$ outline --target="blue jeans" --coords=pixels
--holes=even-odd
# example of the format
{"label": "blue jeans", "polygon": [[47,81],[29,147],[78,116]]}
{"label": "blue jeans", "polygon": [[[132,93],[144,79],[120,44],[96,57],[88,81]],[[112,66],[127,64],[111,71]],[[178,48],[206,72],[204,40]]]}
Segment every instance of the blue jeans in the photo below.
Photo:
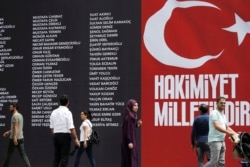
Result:
{"label": "blue jeans", "polygon": [[24,146],[24,139],[18,139],[17,142],[18,140],[18,145],[14,145],[13,139],[10,139],[9,142],[8,146],[7,155],[3,165],[3,167],[9,167],[10,160],[15,149],[16,148],[18,148],[18,150],[20,154],[22,159],[24,160],[25,164],[26,167],[31,167],[30,163],[25,151]]}
{"label": "blue jeans", "polygon": [[88,140],[87,143],[87,148],[84,148],[83,146],[83,142],[80,142],[80,147],[78,149],[74,165],[74,167],[78,167],[80,162],[80,158],[83,152],[86,150],[87,155],[91,165],[91,167],[96,167],[96,163],[94,157],[93,159],[92,149],[92,145]]}
{"label": "blue jeans", "polygon": [[210,152],[211,150],[211,156],[210,161],[208,161],[204,167],[214,167],[217,163],[218,165],[218,167],[224,167],[225,165],[225,153],[226,149],[225,142],[223,141],[216,141],[212,142],[209,142]]}
{"label": "blue jeans", "polygon": [[203,167],[204,165],[204,158],[206,155],[207,160],[209,161],[211,156],[210,151],[210,149],[208,143],[202,142],[197,142],[196,145],[196,152],[198,161],[198,165],[199,167]]}

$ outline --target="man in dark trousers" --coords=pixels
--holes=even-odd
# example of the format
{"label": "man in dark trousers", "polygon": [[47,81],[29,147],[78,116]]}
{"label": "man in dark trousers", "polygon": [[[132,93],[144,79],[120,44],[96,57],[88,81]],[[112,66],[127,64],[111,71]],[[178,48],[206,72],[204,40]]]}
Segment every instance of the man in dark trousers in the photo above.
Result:
{"label": "man in dark trousers", "polygon": [[18,148],[18,150],[21,156],[25,163],[25,165],[26,167],[30,167],[31,166],[27,155],[26,154],[24,147],[23,125],[23,123],[24,123],[22,114],[18,112],[18,107],[17,103],[11,103],[9,106],[9,111],[10,111],[12,115],[11,120],[11,129],[3,134],[4,137],[9,137],[8,151],[7,152],[6,158],[4,162],[3,167],[9,167],[10,160],[15,148]]}
{"label": "man in dark trousers", "polygon": [[71,112],[68,108],[69,102],[68,96],[63,94],[60,98],[60,106],[56,109],[52,111],[50,118],[50,128],[53,135],[54,147],[54,158],[53,167],[67,167],[68,163],[68,159],[70,152],[71,136],[73,137],[77,146],[81,146],[80,145],[75,129],[73,121],[72,113]]}
{"label": "man in dark trousers", "polygon": [[191,142],[192,148],[196,148],[196,152],[198,161],[198,167],[203,167],[204,165],[204,158],[206,154],[207,160],[211,159],[210,158],[210,150],[208,144],[209,123],[208,106],[205,104],[201,104],[199,107],[200,115],[195,118],[193,124],[191,136]]}

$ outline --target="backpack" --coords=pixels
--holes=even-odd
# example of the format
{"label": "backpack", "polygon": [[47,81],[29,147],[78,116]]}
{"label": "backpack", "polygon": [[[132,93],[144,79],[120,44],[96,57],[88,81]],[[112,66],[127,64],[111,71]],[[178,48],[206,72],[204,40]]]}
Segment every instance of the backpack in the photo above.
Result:
{"label": "backpack", "polygon": [[247,133],[243,132],[239,134],[239,140],[240,138],[239,142],[234,145],[234,151],[236,154],[235,158],[246,159],[244,160],[250,161],[250,133]]}
{"label": "backpack", "polygon": [[93,144],[99,144],[100,143],[99,134],[96,130],[93,129],[88,122],[87,122],[89,125],[89,126],[92,130],[92,132],[90,136],[89,137],[89,142]]}
{"label": "backpack", "polygon": [[99,135],[97,131],[93,129],[92,128],[92,132],[89,138],[90,143],[95,144],[99,144],[100,142]]}

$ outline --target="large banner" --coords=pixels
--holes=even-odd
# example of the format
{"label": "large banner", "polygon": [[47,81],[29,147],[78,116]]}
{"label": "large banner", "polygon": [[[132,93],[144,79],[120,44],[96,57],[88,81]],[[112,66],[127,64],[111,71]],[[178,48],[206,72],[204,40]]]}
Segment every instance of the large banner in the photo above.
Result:
{"label": "large banner", "polygon": [[[250,18],[248,7],[250,6],[250,1],[246,0],[209,0],[203,1],[179,0],[160,0],[156,1],[148,0],[143,0],[142,5],[142,118],[144,122],[142,130],[142,144],[141,155],[143,167],[150,167],[155,166],[192,167],[197,166],[195,151],[191,149],[191,142],[190,138],[192,125],[194,118],[199,114],[198,109],[199,104],[204,103],[208,105],[210,110],[215,109],[216,105],[215,101],[218,96],[225,96],[227,100],[225,112],[227,116],[229,125],[236,131],[249,131],[250,119],[250,107],[249,102],[248,87],[250,83],[249,79],[250,47],[250,28],[249,24]],[[227,136],[225,140],[227,145],[226,158],[226,166],[231,167],[240,166],[239,161],[232,157],[232,151],[233,147]]]}
{"label": "large banner", "polygon": [[[47,167],[52,165],[53,157],[53,150],[52,137],[49,130],[49,117],[53,109],[58,108],[58,99],[61,94],[68,94],[70,99],[70,109],[73,114],[74,122],[79,135],[80,113],[83,109],[89,109],[93,114],[93,126],[100,132],[101,143],[93,148],[97,166],[102,167],[119,167],[121,158],[120,148],[121,134],[121,121],[127,100],[134,97],[139,103],[140,108],[138,117],[142,118],[142,128],[138,129],[139,157],[139,166],[144,167],[192,167],[197,166],[196,153],[191,148],[190,136],[193,120],[199,114],[198,109],[199,104],[204,103],[209,105],[210,112],[216,107],[215,99],[219,96],[227,97],[226,112],[229,124],[236,131],[249,131],[250,119],[250,110],[248,90],[250,83],[248,76],[248,68],[250,61],[250,29],[249,0],[156,0],[26,0],[22,1],[14,0],[0,0],[0,147],[0,165],[2,165],[7,149],[8,139],[2,137],[3,132],[9,130],[11,115],[8,110],[9,102],[18,102],[25,121],[24,125],[25,147],[33,167]],[[226,136],[226,167],[240,166],[239,161],[232,157],[233,144]],[[11,162],[11,166],[19,167],[22,161],[16,149]],[[81,160],[81,166],[90,164],[84,153]],[[74,157],[70,157],[69,166],[73,166]]]}
{"label": "large banner", "polygon": [[[73,114],[75,126],[79,136],[80,118],[80,112],[85,109],[89,109],[93,116],[92,124],[100,135],[101,143],[93,147],[94,155],[98,167],[115,167],[120,166],[121,155],[120,151],[121,133],[121,122],[126,102],[132,97],[140,102],[140,2],[132,0],[121,1],[113,0],[37,0],[11,1],[0,0],[0,128],[0,166],[3,162],[7,151],[8,139],[2,137],[3,133],[10,129],[10,114],[8,108],[10,102],[19,102],[20,110],[24,117],[24,126],[25,148],[33,167],[48,167],[53,165],[53,141],[49,129],[49,117],[53,109],[58,108],[58,100],[61,94],[68,94],[70,101],[69,108]],[[16,149],[11,162],[11,167],[21,167],[23,163]],[[81,160],[81,166],[90,164],[85,153]],[[70,159],[69,167],[73,165],[75,159],[73,155]]]}

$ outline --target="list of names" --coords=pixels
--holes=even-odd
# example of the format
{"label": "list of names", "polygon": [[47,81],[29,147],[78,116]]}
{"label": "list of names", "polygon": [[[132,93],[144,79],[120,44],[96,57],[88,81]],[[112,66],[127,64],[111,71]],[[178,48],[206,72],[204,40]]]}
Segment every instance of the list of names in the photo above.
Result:
{"label": "list of names", "polygon": [[45,127],[49,126],[49,117],[53,109],[58,106],[57,99],[57,90],[60,83],[64,82],[71,82],[71,77],[67,76],[62,72],[58,66],[62,63],[70,62],[70,57],[62,54],[64,50],[73,50],[75,46],[82,44],[80,41],[61,41],[57,40],[58,36],[63,34],[63,33],[67,28],[67,26],[63,25],[61,21],[62,21],[63,15],[42,15],[40,16],[33,16],[32,45],[32,101],[31,126],[36,127],[45,126]]}
{"label": "list of names", "polygon": [[[15,63],[18,63],[19,60],[23,59],[23,56],[13,54],[13,49],[10,47],[8,47],[8,43],[12,40],[12,37],[10,35],[6,35],[7,33],[10,34],[15,31],[16,26],[11,24],[6,23],[5,19],[0,17],[0,72],[4,72],[6,68],[13,68],[15,67]],[[14,103],[18,102],[17,97],[16,95],[12,95],[7,89],[8,84],[6,87],[2,87],[5,85],[1,85],[0,90],[0,127],[6,126],[5,125],[5,121],[6,117],[4,113],[9,113],[7,112],[3,112],[2,113],[4,104],[13,103]],[[1,80],[5,80],[7,84],[7,82],[8,78],[1,78]]]}
{"label": "list of names", "polygon": [[4,68],[12,68],[14,67],[14,63],[8,63],[8,60],[18,60],[23,59],[23,56],[17,55],[12,55],[13,49],[8,47],[8,42],[12,40],[12,37],[7,35],[5,35],[7,31],[12,31],[13,33],[16,27],[14,26],[16,25],[6,24],[4,18],[0,18],[0,72],[2,72],[6,69]]}
{"label": "list of names", "polygon": [[121,116],[121,113],[114,110],[118,107],[124,106],[124,102],[118,101],[120,100],[114,98],[119,88],[119,83],[121,79],[118,66],[119,60],[119,50],[123,45],[123,41],[119,41],[119,34],[118,30],[115,26],[119,24],[131,24],[131,20],[115,20],[111,13],[112,12],[106,12],[102,13],[90,13],[89,18],[89,79],[89,105],[94,117],[92,121],[93,121],[94,126],[109,127],[115,127],[120,126],[116,118]]}

